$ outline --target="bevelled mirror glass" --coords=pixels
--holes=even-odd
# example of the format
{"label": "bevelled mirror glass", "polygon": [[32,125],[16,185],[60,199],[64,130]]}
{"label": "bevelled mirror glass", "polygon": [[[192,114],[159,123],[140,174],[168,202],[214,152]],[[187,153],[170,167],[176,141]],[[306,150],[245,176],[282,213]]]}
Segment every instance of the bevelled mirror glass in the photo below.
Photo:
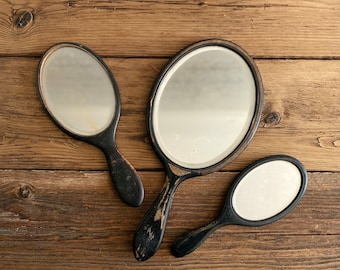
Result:
{"label": "bevelled mirror glass", "polygon": [[156,152],[164,164],[167,174],[166,181],[162,190],[143,218],[137,228],[134,239],[134,252],[137,260],[146,260],[154,254],[159,247],[163,237],[174,191],[181,182],[189,178],[213,172],[225,166],[233,160],[247,147],[254,135],[259,124],[263,103],[263,88],[261,78],[255,63],[245,51],[235,44],[224,40],[206,40],[191,45],[183,49],[167,63],[154,84],[150,97],[147,119],[148,131],[150,139]]}
{"label": "bevelled mirror glass", "polygon": [[246,61],[236,52],[221,46],[204,46],[182,57],[170,71],[165,74],[157,89],[157,94],[153,102],[152,125],[154,136],[160,149],[166,157],[174,163],[186,168],[195,169],[202,169],[216,164],[232,153],[244,138],[248,131],[256,109],[256,85],[253,74]]}

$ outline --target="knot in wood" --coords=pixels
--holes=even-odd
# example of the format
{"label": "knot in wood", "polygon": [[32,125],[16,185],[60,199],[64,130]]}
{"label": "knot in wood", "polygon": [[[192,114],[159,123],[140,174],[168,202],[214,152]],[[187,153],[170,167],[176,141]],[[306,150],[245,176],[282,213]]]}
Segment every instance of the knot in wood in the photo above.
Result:
{"label": "knot in wood", "polygon": [[207,6],[206,2],[205,1],[201,1],[197,4],[200,6]]}
{"label": "knot in wood", "polygon": [[67,1],[67,4],[66,4],[68,8],[73,8],[75,5],[75,0],[71,0]]}
{"label": "knot in wood", "polygon": [[31,186],[27,185],[23,185],[19,188],[18,192],[18,196],[21,198],[27,199],[28,198],[32,197],[33,193],[33,190]]}
{"label": "knot in wood", "polygon": [[25,27],[32,22],[34,17],[32,12],[30,11],[23,11],[19,13],[18,13],[16,17],[15,22],[16,27],[20,28],[24,28]]}
{"label": "knot in wood", "polygon": [[265,124],[274,125],[278,125],[281,120],[281,116],[279,112],[271,112],[267,114],[264,119]]}

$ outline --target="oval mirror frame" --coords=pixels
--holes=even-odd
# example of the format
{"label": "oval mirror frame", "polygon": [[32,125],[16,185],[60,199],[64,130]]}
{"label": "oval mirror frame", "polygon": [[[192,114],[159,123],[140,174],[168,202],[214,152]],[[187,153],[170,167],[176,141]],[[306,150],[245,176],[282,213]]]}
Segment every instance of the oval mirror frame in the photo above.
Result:
{"label": "oval mirror frame", "polygon": [[[165,166],[168,171],[169,165],[174,172],[179,170],[179,174],[186,172],[190,172],[197,175],[202,175],[210,173],[224,167],[235,159],[238,155],[242,153],[251,141],[255,134],[261,119],[261,115],[264,101],[264,93],[262,81],[259,71],[254,61],[244,50],[234,43],[220,39],[208,39],[191,44],[180,51],[165,65],[159,74],[152,87],[147,110],[147,127],[149,138],[155,151]],[[256,90],[255,101],[255,110],[248,130],[241,141],[241,143],[236,146],[232,152],[214,164],[201,168],[191,168],[185,167],[176,163],[169,158],[167,156],[162,150],[157,140],[155,131],[153,127],[154,120],[153,111],[156,97],[159,88],[164,78],[179,61],[184,57],[198,49],[203,48],[208,46],[216,46],[228,49],[240,56],[247,64],[253,76]]]}
{"label": "oval mirror frame", "polygon": [[[101,149],[106,157],[112,181],[117,192],[122,201],[133,207],[137,207],[141,205],[144,198],[144,190],[143,185],[136,171],[130,163],[121,155],[116,146],[115,137],[120,115],[120,95],[118,86],[114,77],[108,66],[105,63],[95,52],[83,45],[72,42],[62,42],[53,45],[44,53],[38,65],[36,81],[39,99],[50,119],[64,132],[74,138],[91,144]],[[112,90],[114,94],[114,101],[112,105],[114,109],[111,121],[107,121],[105,125],[100,128],[97,133],[93,132],[90,135],[77,133],[77,132],[65,127],[62,122],[58,119],[45,101],[43,97],[42,72],[47,59],[54,52],[58,49],[68,47],[79,49],[84,52],[89,56],[93,58],[106,74],[108,79],[112,85]]]}
{"label": "oval mirror frame", "polygon": [[[163,238],[170,209],[174,193],[180,183],[190,178],[210,173],[216,171],[229,163],[237,157],[247,146],[255,134],[261,118],[264,97],[262,81],[258,70],[254,62],[243,49],[233,43],[219,39],[211,39],[198,42],[188,46],[175,55],[164,67],[155,81],[150,94],[147,112],[147,128],[150,141],[156,153],[160,158],[166,170],[166,180],[160,193],[148,210],[137,227],[134,238],[133,247],[135,258],[140,261],[146,261],[155,254],[160,246]],[[249,85],[244,89],[251,91],[251,96],[246,104],[248,114],[240,122],[243,127],[236,132],[236,138],[231,149],[223,149],[223,154],[218,154],[217,158],[212,158],[211,151],[208,158],[201,163],[189,162],[176,162],[166,155],[157,140],[157,136],[155,129],[159,128],[157,119],[159,108],[157,105],[163,94],[167,80],[167,75],[171,76],[176,73],[178,67],[193,55],[199,55],[200,52],[214,51],[214,47],[218,52],[223,51],[227,57],[233,56],[227,59],[237,60],[239,65],[246,71],[245,78],[254,78]],[[235,73],[229,73],[226,70],[226,75],[231,75],[232,80]],[[216,68],[225,67],[226,62],[222,66],[217,64]],[[204,153],[199,159],[205,159]],[[217,131],[212,126],[209,130]],[[216,63],[221,64],[220,59]],[[212,108],[213,104],[208,104]],[[163,87],[162,91],[162,82],[164,82]],[[172,154],[170,150],[169,157]],[[176,70],[172,73],[169,71]],[[182,166],[189,164],[190,166]],[[241,80],[242,83],[246,80]]]}
{"label": "oval mirror frame", "polygon": [[[229,188],[225,200],[224,205],[219,214],[216,218],[207,224],[197,228],[177,238],[172,247],[172,252],[175,257],[182,257],[187,255],[194,251],[215,231],[223,226],[232,225],[255,226],[262,226],[270,224],[279,220],[295,208],[302,198],[307,188],[308,180],[308,174],[302,163],[298,160],[290,156],[284,155],[273,155],[256,161],[247,167],[234,179]],[[284,197],[288,195],[289,199],[284,202],[285,207],[275,214],[271,215],[267,218],[261,219],[250,220],[240,216],[237,212],[233,205],[234,194],[236,194],[240,184],[244,180],[248,183],[253,179],[257,180],[253,173],[258,173],[257,168],[266,165],[259,170],[264,169],[263,173],[268,169],[267,164],[278,161],[280,166],[276,166],[276,169],[294,169],[291,172],[279,179],[285,186],[287,179],[289,188],[284,190],[282,194]],[[250,200],[255,191],[251,188],[241,196],[241,200],[246,199],[245,203],[253,206]],[[276,177],[274,173],[270,173],[268,178],[261,178],[260,185],[269,182]],[[294,187],[299,182],[298,189],[292,188],[291,183]],[[267,201],[260,202],[265,205],[270,203]],[[278,196],[271,196],[270,198],[275,200]],[[291,177],[298,178],[301,181],[294,181],[298,179],[291,179]],[[259,189],[261,194],[264,195],[263,190]],[[270,186],[277,188],[274,184]],[[251,211],[256,211],[256,209],[252,209]],[[286,166],[293,166],[289,168]],[[277,181],[278,179],[273,180]]]}
{"label": "oval mirror frame", "polygon": [[[308,175],[306,170],[302,163],[297,159],[287,155],[273,155],[261,159],[253,163],[243,170],[237,177],[233,182],[230,187],[227,195],[228,201],[226,201],[224,208],[226,208],[221,211],[227,212],[231,211],[233,213],[232,216],[233,224],[236,224],[248,226],[261,226],[269,224],[275,222],[279,220],[285,216],[293,210],[299,202],[303,196],[307,188],[308,180]],[[268,218],[260,220],[248,220],[240,216],[237,211],[233,206],[233,196],[240,182],[252,171],[263,164],[273,162],[274,161],[286,161],[294,165],[298,170],[300,174],[301,178],[300,187],[294,199],[284,209],[280,211],[276,214]]]}
{"label": "oval mirror frame", "polygon": [[[109,68],[101,58],[93,51],[87,47],[83,45],[77,43],[71,42],[62,42],[55,44],[48,49],[47,50],[42,57],[38,65],[37,78],[37,85],[39,93],[38,94],[40,101],[43,105],[44,109],[47,111],[50,118],[59,128],[69,135],[79,140],[87,142],[92,144],[97,145],[102,133],[106,133],[108,129],[115,134],[118,123],[121,108],[120,103],[120,95],[118,86],[114,77]],[[112,119],[101,131],[95,134],[91,135],[82,134],[78,134],[65,127],[63,123],[57,119],[54,114],[49,108],[49,104],[45,100],[43,97],[42,76],[42,71],[48,57],[53,54],[57,50],[65,47],[69,47],[73,48],[78,49],[84,52],[88,55],[94,57],[97,62],[105,72],[111,82],[115,97],[114,104],[114,111]]]}

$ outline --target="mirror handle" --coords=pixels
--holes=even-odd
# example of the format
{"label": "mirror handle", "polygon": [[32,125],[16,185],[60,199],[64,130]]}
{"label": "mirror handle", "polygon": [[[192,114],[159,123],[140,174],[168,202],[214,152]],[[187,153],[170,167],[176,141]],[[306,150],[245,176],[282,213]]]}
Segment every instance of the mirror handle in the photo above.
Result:
{"label": "mirror handle", "polygon": [[144,198],[144,190],[143,185],[136,171],[130,164],[117,150],[114,152],[112,148],[110,152],[106,152],[106,156],[112,181],[116,190],[122,201],[129,205],[133,207],[137,207],[141,205]]}
{"label": "mirror handle", "polygon": [[180,178],[175,181],[170,181],[168,177],[167,177],[164,185],[162,190],[145,215],[138,226],[135,233],[133,246],[135,257],[138,261],[144,261],[148,259],[155,254],[159,247],[161,243],[163,238],[168,217],[169,209],[170,211],[173,196],[177,186],[179,182]]}
{"label": "mirror handle", "polygon": [[173,243],[172,250],[172,254],[176,257],[181,257],[185,256],[189,254],[198,248],[209,236],[211,234],[216,230],[222,226],[225,225],[220,219],[217,219],[202,227],[196,229],[188,233],[181,236]]}

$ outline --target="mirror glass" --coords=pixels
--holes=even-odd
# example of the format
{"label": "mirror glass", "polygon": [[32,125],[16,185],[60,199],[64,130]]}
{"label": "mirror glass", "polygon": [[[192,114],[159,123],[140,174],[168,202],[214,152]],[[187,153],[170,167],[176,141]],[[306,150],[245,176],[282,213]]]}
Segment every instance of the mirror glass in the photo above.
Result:
{"label": "mirror glass", "polygon": [[134,207],[140,206],[144,197],[144,191],[142,183],[134,168],[120,153],[116,147],[115,136],[120,114],[120,99],[119,90],[112,73],[103,60],[90,49],[80,44],[65,42],[54,45],[47,50],[39,63],[37,75],[37,86],[40,99],[45,108],[58,127],[77,139],[90,143],[100,148],[103,152],[107,160],[112,181],[121,199],[127,204]]}
{"label": "mirror glass", "polygon": [[164,234],[173,196],[178,185],[190,178],[211,173],[227,165],[245,149],[253,137],[259,124],[263,103],[263,88],[261,78],[255,63],[245,51],[234,43],[218,39],[210,39],[197,42],[183,49],[177,54],[165,65],[154,84],[149,100],[147,117],[148,133],[152,146],[163,162],[167,174],[165,183],[158,196],[148,210],[137,227],[134,238],[133,246],[135,258],[140,261],[146,260],[153,256],[160,246]]}
{"label": "mirror glass", "polygon": [[306,191],[308,180],[308,174],[302,163],[298,160],[290,156],[282,155],[274,155],[259,160],[247,167],[235,178],[230,187],[227,194],[224,207],[216,219],[203,226],[198,228],[179,237],[172,246],[172,254],[177,257],[182,257],[194,251],[216,230],[227,225],[262,226],[275,222],[282,218],[294,209]]}
{"label": "mirror glass", "polygon": [[109,75],[101,63],[95,56],[78,47],[68,44],[53,50],[45,57],[40,70],[40,94],[47,110],[63,128],[79,136],[88,136],[95,135],[106,129],[110,125],[115,113],[115,107],[116,101],[114,89]]}
{"label": "mirror glass", "polygon": [[280,213],[292,203],[298,194],[302,184],[301,173],[297,167],[293,163],[283,160],[275,160],[263,164],[255,168],[246,174],[238,184],[234,191],[232,198],[232,206],[237,214],[244,219],[252,221],[258,221],[270,218]]}
{"label": "mirror glass", "polygon": [[256,88],[254,76],[246,61],[237,53],[225,47],[219,46],[206,46],[195,50],[181,57],[163,77],[157,91],[153,106],[152,119],[152,128],[159,147],[165,156],[174,163],[186,168],[197,169],[209,167],[219,162],[234,151],[244,138],[248,131],[254,116],[256,104]]}

